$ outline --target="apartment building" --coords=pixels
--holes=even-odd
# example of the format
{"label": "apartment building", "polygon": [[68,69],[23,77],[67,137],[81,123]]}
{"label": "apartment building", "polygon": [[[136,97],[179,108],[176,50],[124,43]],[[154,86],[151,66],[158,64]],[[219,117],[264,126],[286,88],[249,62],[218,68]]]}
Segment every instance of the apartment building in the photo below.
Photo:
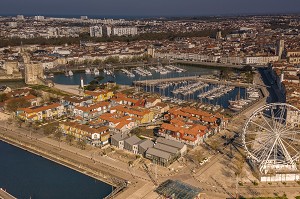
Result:
{"label": "apartment building", "polygon": [[102,90],[90,91],[86,90],[85,92],[84,90],[84,96],[89,97],[91,97],[94,103],[95,102],[105,101],[112,98],[114,94],[112,91],[106,90]]}
{"label": "apartment building", "polygon": [[67,135],[71,135],[75,137],[75,139],[79,140],[83,140],[92,145],[97,146],[102,146],[108,144],[108,142],[110,135],[108,127],[104,126],[96,128],[88,125],[79,124],[75,122],[64,122],[59,124],[59,126],[63,133],[63,134]]}
{"label": "apartment building", "polygon": [[21,108],[16,111],[16,116],[23,120],[31,122],[38,121],[42,121],[51,119],[58,118],[66,114],[64,106],[58,103],[54,103],[52,104],[34,107],[25,108]]}
{"label": "apartment building", "polygon": [[92,26],[88,29],[90,29],[90,37],[102,37],[103,35],[102,31],[102,27],[100,26]]}
{"label": "apartment building", "polygon": [[130,27],[116,26],[112,28],[112,35],[119,36],[133,36],[138,34],[138,32],[137,27]]}

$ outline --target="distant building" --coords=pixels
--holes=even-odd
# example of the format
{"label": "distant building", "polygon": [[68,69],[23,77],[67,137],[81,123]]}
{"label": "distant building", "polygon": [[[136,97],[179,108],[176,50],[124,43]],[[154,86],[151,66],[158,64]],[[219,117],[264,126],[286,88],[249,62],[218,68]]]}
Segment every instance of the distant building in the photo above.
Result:
{"label": "distant building", "polygon": [[287,110],[286,121],[291,124],[293,125],[291,126],[300,126],[300,115],[298,111]]}
{"label": "distant building", "polygon": [[100,26],[94,26],[90,27],[90,37],[102,37],[103,35],[102,31],[102,27]]}
{"label": "distant building", "polygon": [[102,29],[103,35],[109,37],[111,36],[112,32],[112,28],[109,26],[103,26]]}
{"label": "distant building", "polygon": [[45,17],[43,16],[36,16],[33,18],[37,21],[41,21],[45,19]]}
{"label": "distant building", "polygon": [[9,75],[14,75],[12,74],[17,73],[19,72],[18,63],[17,61],[6,61],[4,64],[4,69],[6,70],[6,74]]}
{"label": "distant building", "polygon": [[121,26],[123,27],[113,27],[112,31],[112,35],[119,36],[133,36],[138,34],[137,27],[125,27]]}
{"label": "distant building", "polygon": [[12,22],[8,22],[9,27],[14,28],[16,28],[18,25],[18,23],[14,21]]}
{"label": "distant building", "polygon": [[88,16],[81,16],[80,19],[83,20],[87,20],[88,18]]}
{"label": "distant building", "polygon": [[282,54],[284,50],[284,40],[278,40],[276,44],[276,54],[279,58],[280,60],[282,58]]}
{"label": "distant building", "polygon": [[300,50],[298,49],[294,50],[288,50],[287,52],[287,56],[286,54],[288,62],[292,64],[299,64],[300,62]]}
{"label": "distant building", "polygon": [[17,20],[24,20],[24,16],[22,15],[18,15],[16,16]]}
{"label": "distant building", "polygon": [[252,64],[265,65],[269,63],[278,61],[280,57],[278,56],[248,56],[244,57],[243,63],[246,64]]}
{"label": "distant building", "polygon": [[216,39],[218,40],[222,39],[222,34],[221,30],[218,30],[216,34]]}

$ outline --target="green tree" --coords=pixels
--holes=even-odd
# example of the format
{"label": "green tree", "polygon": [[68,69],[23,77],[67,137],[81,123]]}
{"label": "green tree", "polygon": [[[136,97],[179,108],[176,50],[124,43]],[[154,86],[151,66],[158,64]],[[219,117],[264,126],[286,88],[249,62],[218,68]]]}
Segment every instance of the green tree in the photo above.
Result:
{"label": "green tree", "polygon": [[102,62],[102,60],[97,59],[93,61],[93,64],[96,65],[100,65]]}
{"label": "green tree", "polygon": [[57,130],[54,135],[55,139],[58,139],[56,140],[61,141],[61,139],[63,135],[62,130],[61,129],[57,129]]}
{"label": "green tree", "polygon": [[30,106],[31,104],[31,103],[21,98],[17,98],[10,100],[6,105],[7,110],[8,110],[12,112],[16,112],[15,111],[20,108],[25,108]]}
{"label": "green tree", "polygon": [[136,128],[132,129],[130,133],[137,136],[141,135],[141,134],[143,130],[142,129],[138,127],[139,128]]}
{"label": "green tree", "polygon": [[54,123],[50,123],[52,124],[48,124],[44,126],[43,127],[43,132],[45,135],[49,135],[55,133],[57,131],[58,127],[58,125]]}
{"label": "green tree", "polygon": [[76,61],[72,60],[67,63],[71,66],[75,66],[75,62]]}
{"label": "green tree", "polygon": [[66,141],[71,145],[73,140],[76,138],[72,135],[68,134],[66,137]]}
{"label": "green tree", "polygon": [[119,57],[117,56],[110,56],[104,60],[104,63],[109,64],[115,64],[120,62]]}
{"label": "green tree", "polygon": [[119,87],[121,86],[118,85],[114,86],[112,89],[111,87],[111,91],[115,92],[121,88]]}
{"label": "green tree", "polygon": [[19,127],[20,128],[21,128],[23,123],[24,123],[24,121],[20,119],[19,119],[16,121]]}
{"label": "green tree", "polygon": [[1,94],[0,95],[0,102],[3,102],[7,100],[8,98],[7,94],[5,93]]}
{"label": "green tree", "polygon": [[77,141],[77,143],[78,147],[82,149],[83,151],[86,147],[86,142],[85,141],[80,139],[80,140]]}

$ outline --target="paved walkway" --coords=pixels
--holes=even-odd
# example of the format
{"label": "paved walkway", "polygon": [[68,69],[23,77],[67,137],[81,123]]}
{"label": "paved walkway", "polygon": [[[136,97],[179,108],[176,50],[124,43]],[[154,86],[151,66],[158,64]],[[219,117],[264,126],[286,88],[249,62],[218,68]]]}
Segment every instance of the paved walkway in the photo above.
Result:
{"label": "paved walkway", "polygon": [[1,188],[0,189],[0,199],[18,199],[7,192],[5,192],[7,191]]}
{"label": "paved walkway", "polygon": [[79,85],[69,85],[57,84],[55,83],[54,87],[56,88],[67,92],[70,93],[77,95],[81,95],[83,94],[81,89],[79,89]]}

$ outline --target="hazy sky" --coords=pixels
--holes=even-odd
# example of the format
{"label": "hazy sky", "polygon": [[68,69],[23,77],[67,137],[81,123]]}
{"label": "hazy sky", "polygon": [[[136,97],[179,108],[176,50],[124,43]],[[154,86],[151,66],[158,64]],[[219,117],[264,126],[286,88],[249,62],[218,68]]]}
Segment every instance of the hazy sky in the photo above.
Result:
{"label": "hazy sky", "polygon": [[0,0],[0,15],[9,14],[29,14],[33,15],[37,14],[54,15],[89,15],[112,16],[185,16],[220,15],[243,14],[253,14],[290,13],[300,13],[300,0]]}

